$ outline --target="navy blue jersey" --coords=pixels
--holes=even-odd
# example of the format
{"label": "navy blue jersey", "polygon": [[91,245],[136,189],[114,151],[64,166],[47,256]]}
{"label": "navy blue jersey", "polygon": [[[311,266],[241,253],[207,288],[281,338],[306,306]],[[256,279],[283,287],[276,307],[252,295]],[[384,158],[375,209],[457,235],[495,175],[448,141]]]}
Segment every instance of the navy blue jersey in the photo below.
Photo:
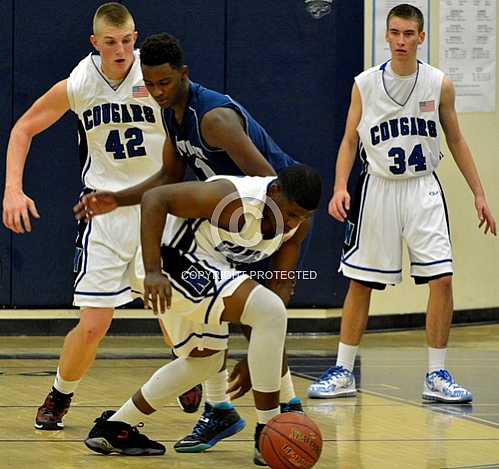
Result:
{"label": "navy blue jersey", "polygon": [[200,122],[205,114],[215,108],[229,108],[235,110],[244,120],[245,131],[254,144],[278,174],[285,168],[298,163],[279,147],[265,130],[250,114],[245,108],[228,96],[208,89],[194,82],[190,82],[188,100],[182,123],[178,126],[172,109],[162,109],[164,124],[172,142],[181,158],[192,168],[198,179],[203,180],[215,175],[244,175],[225,150],[211,147],[202,139]]}

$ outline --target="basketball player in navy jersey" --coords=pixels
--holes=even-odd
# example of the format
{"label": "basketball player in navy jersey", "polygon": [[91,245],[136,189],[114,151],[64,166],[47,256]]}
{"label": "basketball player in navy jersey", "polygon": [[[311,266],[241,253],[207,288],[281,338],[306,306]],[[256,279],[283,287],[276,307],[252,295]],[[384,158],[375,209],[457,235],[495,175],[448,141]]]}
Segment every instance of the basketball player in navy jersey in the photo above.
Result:
{"label": "basketball player in navy jersey", "polygon": [[[165,33],[147,37],[141,47],[141,63],[144,82],[150,94],[162,108],[167,137],[163,151],[163,165],[161,170],[142,184],[119,192],[101,192],[84,197],[81,203],[74,210],[81,216],[94,216],[113,210],[117,207],[138,204],[144,192],[152,187],[183,181],[188,165],[201,181],[215,174],[272,176],[296,162],[275,143],[265,130],[248,112],[244,107],[229,97],[204,87],[189,80],[188,69],[184,63],[181,46],[175,38]],[[191,435],[177,442],[175,449],[182,452],[198,452],[206,450],[218,441],[221,435],[230,436],[237,427],[235,420],[237,414],[227,395],[227,372],[224,368],[218,375],[211,377],[205,385],[207,400],[204,413]],[[295,393],[287,363],[283,367],[283,380],[281,388],[281,400],[284,409],[301,411],[301,404]],[[250,386],[244,376],[248,376],[246,362],[238,364],[240,375],[231,389],[238,389],[236,396],[242,395]],[[249,329],[243,329],[248,336]],[[203,423],[209,421],[210,425]]]}
{"label": "basketball player in navy jersey", "polygon": [[252,177],[214,176],[205,181],[163,185],[144,193],[141,205],[141,238],[145,271],[144,300],[160,317],[169,333],[178,358],[159,369],[117,412],[106,411],[97,421],[84,443],[92,450],[105,454],[115,452],[132,455],[164,454],[164,446],[140,434],[135,427],[148,415],[159,409],[172,397],[220,370],[225,360],[224,354],[228,341],[228,323],[245,324],[252,328],[248,351],[248,361],[252,378],[257,418],[254,462],[258,465],[266,465],[259,451],[259,437],[266,423],[280,412],[279,393],[287,318],[285,306],[289,300],[293,287],[290,275],[281,275],[270,289],[259,284],[247,274],[233,267],[235,263],[272,256],[271,270],[288,273],[294,270],[299,258],[300,247],[307,234],[310,217],[320,202],[321,178],[317,171],[304,165],[294,165],[283,170],[278,177]]}
{"label": "basketball player in navy jersey", "polygon": [[[452,283],[453,266],[448,219],[443,192],[435,172],[441,158],[440,149],[441,127],[453,158],[473,193],[480,227],[496,235],[496,223],[489,209],[473,158],[460,130],[454,104],[455,92],[450,79],[439,70],[416,59],[417,47],[424,41],[423,16],[420,10],[408,4],[402,4],[392,8],[387,17],[386,39],[391,49],[391,60],[368,70],[356,77],[344,136],[337,159],[334,193],[329,205],[329,213],[334,218],[347,223],[344,248],[340,268],[350,282],[343,310],[337,362],[309,387],[309,398],[327,398],[354,395],[356,390],[353,368],[356,353],[367,322],[370,299],[372,289],[384,289],[387,285],[401,282],[402,260],[402,239],[407,242],[411,264],[411,274],[417,284],[429,284],[429,291],[426,324],[426,334],[428,346],[428,370],[423,383],[423,399],[448,403],[464,403],[472,401],[472,393],[456,383],[444,364],[453,310]],[[359,141],[360,155],[366,165],[352,203],[347,188],[347,182],[354,162]]]}

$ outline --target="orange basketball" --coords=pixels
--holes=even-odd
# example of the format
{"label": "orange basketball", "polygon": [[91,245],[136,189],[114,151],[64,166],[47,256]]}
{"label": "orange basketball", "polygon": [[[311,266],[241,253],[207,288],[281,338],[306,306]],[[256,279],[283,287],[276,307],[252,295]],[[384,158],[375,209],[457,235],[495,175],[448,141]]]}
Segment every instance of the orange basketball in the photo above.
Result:
{"label": "orange basketball", "polygon": [[265,426],[260,437],[260,450],[264,459],[272,469],[308,469],[314,466],[320,456],[322,448],[322,438],[320,430],[316,424],[308,417],[302,413],[294,412],[290,412],[281,414],[271,419]]}

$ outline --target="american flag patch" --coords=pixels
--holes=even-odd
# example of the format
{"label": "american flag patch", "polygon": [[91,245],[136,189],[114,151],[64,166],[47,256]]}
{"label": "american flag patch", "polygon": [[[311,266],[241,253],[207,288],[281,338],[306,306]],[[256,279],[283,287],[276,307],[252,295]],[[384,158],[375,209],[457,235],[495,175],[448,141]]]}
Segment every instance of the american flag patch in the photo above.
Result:
{"label": "american flag patch", "polygon": [[430,100],[428,101],[423,101],[419,102],[419,108],[420,112],[431,112],[435,111],[435,102],[434,100]]}
{"label": "american flag patch", "polygon": [[141,98],[150,96],[145,85],[138,85],[132,87],[132,97],[137,98]]}

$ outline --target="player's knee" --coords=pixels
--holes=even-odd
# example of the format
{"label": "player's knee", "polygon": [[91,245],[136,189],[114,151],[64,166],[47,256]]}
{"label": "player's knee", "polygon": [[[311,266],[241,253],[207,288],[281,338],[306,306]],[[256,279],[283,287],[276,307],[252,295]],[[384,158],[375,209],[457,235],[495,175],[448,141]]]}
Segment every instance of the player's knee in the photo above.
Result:
{"label": "player's knee", "polygon": [[94,345],[99,343],[105,336],[107,332],[110,325],[110,321],[80,321],[79,325],[78,323],[79,334],[83,342],[87,345]]}
{"label": "player's knee", "polygon": [[429,283],[431,288],[433,289],[437,289],[444,293],[451,293],[452,291],[452,276],[450,275],[446,275],[446,276],[438,278],[438,279],[431,280]]}
{"label": "player's knee", "polygon": [[366,296],[370,295],[372,290],[372,286],[370,286],[368,282],[362,282],[351,279],[349,285],[349,290],[350,292],[355,294],[356,295],[362,295]]}
{"label": "player's knee", "polygon": [[241,318],[241,323],[251,326],[253,329],[261,327],[268,328],[277,331],[285,331],[287,323],[287,315],[286,308],[281,298],[276,294],[270,290],[262,286],[257,286],[250,294],[246,302],[245,308]]}

